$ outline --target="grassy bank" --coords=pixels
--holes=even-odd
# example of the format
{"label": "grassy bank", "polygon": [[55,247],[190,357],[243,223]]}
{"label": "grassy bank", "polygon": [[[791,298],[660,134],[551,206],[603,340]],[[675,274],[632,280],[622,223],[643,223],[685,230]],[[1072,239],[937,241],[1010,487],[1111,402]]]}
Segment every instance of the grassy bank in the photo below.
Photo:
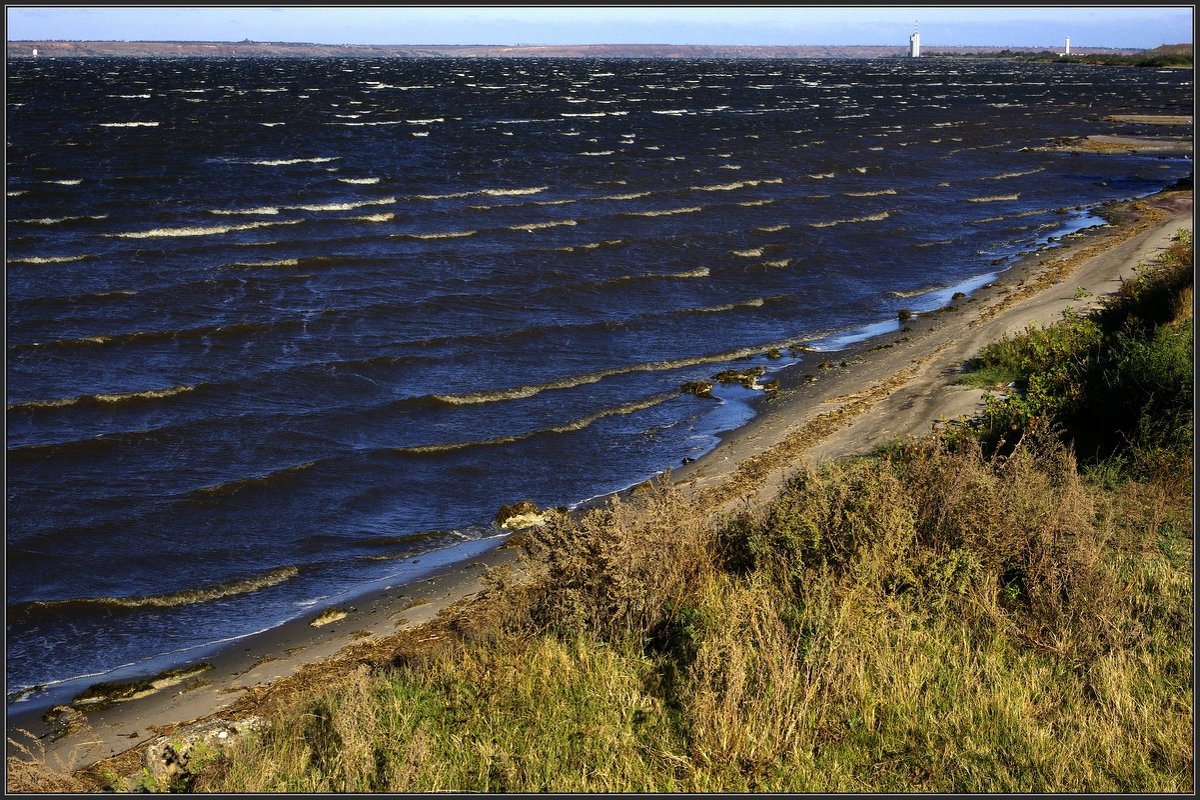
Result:
{"label": "grassy bank", "polygon": [[176,788],[219,792],[472,791],[495,792],[1189,792],[1193,789],[1192,266],[1190,238],[1181,238],[1159,264],[1144,268],[1098,311],[995,343],[978,355],[971,378],[1001,392],[981,419],[936,436],[900,441],[871,457],[799,467],[775,502],[714,521],[668,484],[577,517],[552,512],[546,525],[523,534],[531,578],[515,583],[498,574],[489,596],[437,634],[411,638],[383,664],[365,665],[347,681],[315,689]]}

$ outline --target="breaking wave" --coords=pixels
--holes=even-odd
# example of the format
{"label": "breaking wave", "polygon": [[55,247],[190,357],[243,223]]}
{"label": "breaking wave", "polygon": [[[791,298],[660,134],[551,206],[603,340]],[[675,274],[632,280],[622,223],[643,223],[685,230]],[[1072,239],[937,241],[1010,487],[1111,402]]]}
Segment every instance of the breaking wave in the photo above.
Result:
{"label": "breaking wave", "polygon": [[275,160],[256,160],[244,162],[251,165],[262,166],[285,166],[306,163],[328,163],[336,160],[340,160],[340,157],[315,157],[313,158],[279,159]]}
{"label": "breaking wave", "polygon": [[390,234],[394,238],[425,240],[448,239],[468,237],[476,235],[477,231],[473,230],[465,231],[453,231],[422,233],[410,233]]}
{"label": "breaking wave", "polygon": [[510,226],[510,230],[521,230],[528,231],[563,226],[574,226],[578,224],[576,220],[563,220],[534,223],[521,224]]}
{"label": "breaking wave", "polygon": [[185,498],[194,501],[210,501],[228,497],[250,489],[263,488],[285,484],[297,476],[307,472],[317,465],[318,461],[310,461],[260,475],[239,479],[197,489],[188,492]]}
{"label": "breaking wave", "polygon": [[235,596],[253,593],[287,582],[297,576],[301,570],[295,566],[286,566],[269,571],[263,574],[216,585],[157,595],[122,597],[77,598],[51,601],[34,601],[9,608],[10,621],[14,618],[25,620],[43,613],[75,609],[86,610],[92,608],[123,609],[166,608],[195,605]]}
{"label": "breaking wave", "polygon": [[480,404],[532,397],[542,392],[574,388],[583,385],[596,383],[606,378],[642,372],[668,371],[697,365],[726,362],[761,354],[765,348],[761,345],[710,355],[641,363],[564,378],[540,384],[488,391],[473,392],[455,395],[431,395],[430,399],[452,406]]}
{"label": "breaking wave", "polygon": [[1013,194],[989,196],[972,198],[968,198],[966,202],[978,203],[1004,201],[1011,201],[1019,199],[1020,195],[1019,193],[1013,193]]}
{"label": "breaking wave", "polygon": [[650,398],[595,412],[565,424],[540,429],[527,433],[489,439],[463,442],[423,445],[392,449],[393,454],[433,454],[453,451],[482,446],[491,446],[515,443],[541,435],[552,434],[561,434],[581,430],[600,420],[614,416],[631,414],[657,406],[679,397],[679,392],[667,392]]}
{"label": "breaking wave", "polygon": [[107,237],[133,239],[208,236],[278,225],[298,224],[301,220],[282,220],[280,221],[262,221],[235,225],[202,227],[164,228],[142,231],[127,232],[114,234],[103,234]]}
{"label": "breaking wave", "polygon": [[[183,385],[168,388],[121,393],[83,395],[71,398],[43,401],[29,401],[7,405],[8,412],[53,408],[60,408],[91,404],[108,404],[113,405],[143,402],[163,399],[191,392],[197,387],[191,385]],[[100,337],[91,340],[97,343],[102,343]]]}
{"label": "breaking wave", "polygon": [[872,215],[834,220],[823,222],[813,223],[809,223],[810,227],[823,228],[846,224],[875,221],[881,221],[889,218],[892,212],[888,211],[884,211]]}
{"label": "breaking wave", "polygon": [[630,212],[619,212],[625,216],[631,216],[654,217],[698,212],[704,209],[701,205],[700,206],[687,207],[671,209]]}
{"label": "breaking wave", "polygon": [[93,257],[88,255],[77,255],[75,256],[47,256],[43,257],[37,256],[13,258],[6,259],[8,263],[43,264],[56,264],[76,262]]}

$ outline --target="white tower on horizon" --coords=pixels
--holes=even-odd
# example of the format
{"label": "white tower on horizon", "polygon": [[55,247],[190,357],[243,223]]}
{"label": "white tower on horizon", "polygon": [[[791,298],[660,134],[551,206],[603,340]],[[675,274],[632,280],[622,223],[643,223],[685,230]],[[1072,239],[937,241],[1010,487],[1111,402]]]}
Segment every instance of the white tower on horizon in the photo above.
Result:
{"label": "white tower on horizon", "polygon": [[920,56],[920,46],[919,21],[914,23],[914,32],[910,37],[910,51],[909,56],[915,58]]}
{"label": "white tower on horizon", "polygon": [[1068,35],[1065,41],[1065,48],[1064,55],[1069,57],[1070,53],[1070,39]]}

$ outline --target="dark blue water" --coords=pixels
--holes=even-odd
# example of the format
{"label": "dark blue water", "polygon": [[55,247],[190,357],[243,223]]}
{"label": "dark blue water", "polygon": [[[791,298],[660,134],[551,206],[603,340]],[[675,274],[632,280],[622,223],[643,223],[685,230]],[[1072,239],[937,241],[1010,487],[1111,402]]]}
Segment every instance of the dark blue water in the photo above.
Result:
{"label": "dark blue water", "polygon": [[718,435],[750,419],[752,391],[723,388],[717,401],[679,393],[681,385],[733,366],[794,364],[788,345],[835,347],[906,308],[935,308],[949,287],[977,285],[1066,226],[1083,224],[1096,203],[1150,193],[1191,172],[1191,161],[1031,151],[1053,138],[1113,130],[1106,113],[1192,113],[1191,72],[967,61],[245,60],[12,60],[7,71],[7,690],[72,685],[259,630],[325,605],[366,582],[475,553],[499,541],[490,522],[498,506],[521,498],[567,506],[626,487],[714,447]]}

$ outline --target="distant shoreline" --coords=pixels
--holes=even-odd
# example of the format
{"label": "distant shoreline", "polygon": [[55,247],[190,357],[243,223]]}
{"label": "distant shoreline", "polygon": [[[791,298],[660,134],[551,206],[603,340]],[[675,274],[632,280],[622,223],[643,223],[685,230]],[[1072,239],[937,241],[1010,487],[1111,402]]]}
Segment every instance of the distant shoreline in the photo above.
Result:
{"label": "distant shoreline", "polygon": [[[741,45],[596,44],[584,45],[481,44],[473,45],[332,45],[301,43],[242,41],[237,42],[19,40],[7,42],[7,58],[31,58],[35,49],[38,57],[130,57],[153,58],[190,57],[310,57],[408,58],[700,58],[779,59],[812,58],[907,58],[908,44],[831,46],[817,45],[757,46]],[[924,46],[924,58],[963,55],[1035,54],[1053,50],[1050,46],[1018,47],[983,46]],[[1075,47],[1073,54],[1134,55],[1151,51],[1137,48]]]}

